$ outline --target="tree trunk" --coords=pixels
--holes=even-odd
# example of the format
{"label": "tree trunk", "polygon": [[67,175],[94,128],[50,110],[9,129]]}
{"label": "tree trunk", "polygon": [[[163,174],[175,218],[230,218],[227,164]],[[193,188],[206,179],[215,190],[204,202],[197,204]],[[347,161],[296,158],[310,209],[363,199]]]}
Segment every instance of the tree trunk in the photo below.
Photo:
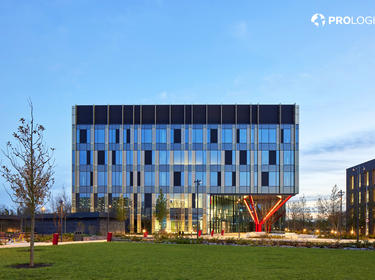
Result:
{"label": "tree trunk", "polygon": [[34,265],[34,240],[35,222],[35,214],[33,211],[31,214],[31,226],[30,243],[30,267],[33,267]]}

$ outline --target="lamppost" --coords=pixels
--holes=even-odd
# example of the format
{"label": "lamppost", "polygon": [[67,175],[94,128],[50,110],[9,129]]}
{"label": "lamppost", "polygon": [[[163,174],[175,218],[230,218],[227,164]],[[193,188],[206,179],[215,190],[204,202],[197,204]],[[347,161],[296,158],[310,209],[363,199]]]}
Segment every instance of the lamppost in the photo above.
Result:
{"label": "lamppost", "polygon": [[236,201],[238,213],[238,220],[237,224],[238,230],[238,237],[240,240],[240,221],[241,213],[242,209],[240,209],[239,205],[241,201],[241,199],[238,199],[237,203]]}
{"label": "lamppost", "polygon": [[112,206],[110,205],[108,205],[107,218],[107,234],[109,231],[109,213]]}
{"label": "lamppost", "polygon": [[[361,167],[355,167],[357,168],[353,168],[353,172],[356,171],[357,171],[357,182],[358,182],[356,190],[357,195],[356,204],[356,235],[357,243],[359,243],[359,194],[360,184],[359,186],[360,179],[360,175]],[[363,170],[366,170],[364,169],[366,168],[362,167]]]}
{"label": "lamppost", "polygon": [[196,200],[197,216],[197,240],[199,237],[199,188],[201,181],[202,180],[197,179],[193,182],[196,184]]}
{"label": "lamppost", "polygon": [[[44,205],[41,209],[42,213],[42,225],[43,231],[44,233],[44,215],[45,209]],[[43,236],[44,234],[41,235]]]}
{"label": "lamppost", "polygon": [[339,240],[341,239],[341,235],[342,219],[342,199],[343,195],[345,192],[344,193],[341,189],[338,193],[340,197],[340,209],[339,224]]}
{"label": "lamppost", "polygon": [[64,201],[60,200],[60,239],[61,243],[63,241],[62,230],[62,224],[63,208],[63,202]]}

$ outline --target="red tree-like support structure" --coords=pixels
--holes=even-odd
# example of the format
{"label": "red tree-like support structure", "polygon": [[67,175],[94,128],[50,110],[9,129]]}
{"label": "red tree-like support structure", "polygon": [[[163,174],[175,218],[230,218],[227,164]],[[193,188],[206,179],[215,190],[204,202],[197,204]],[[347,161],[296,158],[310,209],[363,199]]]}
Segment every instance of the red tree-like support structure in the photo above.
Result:
{"label": "red tree-like support structure", "polygon": [[[283,198],[281,195],[277,196],[278,200],[270,209],[270,210],[264,214],[261,220],[259,220],[259,219],[255,205],[253,196],[251,195],[244,198],[244,202],[255,224],[255,231],[257,232],[261,232],[262,230],[262,226],[269,221],[272,216],[293,196],[289,195],[289,196]],[[274,219],[272,223],[273,223],[278,219]],[[279,215],[278,218],[279,218],[283,215]],[[265,229],[268,230],[270,229]]]}

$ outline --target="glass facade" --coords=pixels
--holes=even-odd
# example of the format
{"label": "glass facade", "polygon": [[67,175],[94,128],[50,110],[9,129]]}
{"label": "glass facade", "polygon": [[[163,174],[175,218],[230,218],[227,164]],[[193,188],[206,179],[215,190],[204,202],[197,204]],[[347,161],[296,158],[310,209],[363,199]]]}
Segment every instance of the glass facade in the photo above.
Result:
{"label": "glass facade", "polygon": [[[234,207],[232,202],[245,195],[254,194],[259,195],[298,194],[298,123],[237,123],[209,123],[210,113],[205,123],[194,123],[194,111],[191,121],[186,121],[186,105],[184,122],[174,125],[173,120],[142,124],[141,120],[137,121],[135,116],[137,106],[133,106],[133,119],[127,123],[124,114],[118,124],[111,124],[107,118],[107,124],[96,123],[97,117],[90,124],[82,123],[78,118],[83,118],[77,105],[73,110],[73,158],[72,173],[73,211],[109,211],[108,205],[115,205],[115,200],[122,196],[127,200],[130,210],[129,230],[133,232],[141,232],[144,228],[151,232],[160,228],[158,221],[154,218],[155,202],[161,188],[168,200],[169,215],[165,222],[167,231],[181,231],[190,232],[195,230],[198,222],[201,229],[206,233],[213,229],[218,230],[235,231],[235,222],[252,220],[243,205]],[[193,184],[197,178],[201,181],[199,189]],[[240,228],[250,230],[249,224],[243,223]],[[293,116],[298,114],[293,110]]]}

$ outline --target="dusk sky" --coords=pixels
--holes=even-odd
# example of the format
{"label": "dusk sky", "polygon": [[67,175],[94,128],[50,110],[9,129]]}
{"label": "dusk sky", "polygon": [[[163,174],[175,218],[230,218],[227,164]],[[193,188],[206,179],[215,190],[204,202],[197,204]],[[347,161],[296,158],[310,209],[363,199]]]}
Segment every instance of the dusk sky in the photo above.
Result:
{"label": "dusk sky", "polygon": [[[311,23],[312,14],[319,13],[327,16],[375,16],[375,1],[257,1],[177,1],[0,1],[0,91],[1,95],[0,116],[2,127],[0,134],[0,145],[3,149],[7,141],[12,139],[11,133],[16,130],[19,118],[28,116],[27,97],[33,100],[36,120],[46,127],[46,143],[55,148],[56,168],[54,192],[59,192],[64,185],[67,192],[71,192],[71,160],[72,106],[76,104],[225,104],[229,103],[246,104],[300,104],[300,194],[313,195],[327,195],[334,184],[345,190],[345,168],[375,158],[375,24],[363,25],[327,25],[318,27]],[[2,185],[0,191],[0,205],[12,205]]]}

